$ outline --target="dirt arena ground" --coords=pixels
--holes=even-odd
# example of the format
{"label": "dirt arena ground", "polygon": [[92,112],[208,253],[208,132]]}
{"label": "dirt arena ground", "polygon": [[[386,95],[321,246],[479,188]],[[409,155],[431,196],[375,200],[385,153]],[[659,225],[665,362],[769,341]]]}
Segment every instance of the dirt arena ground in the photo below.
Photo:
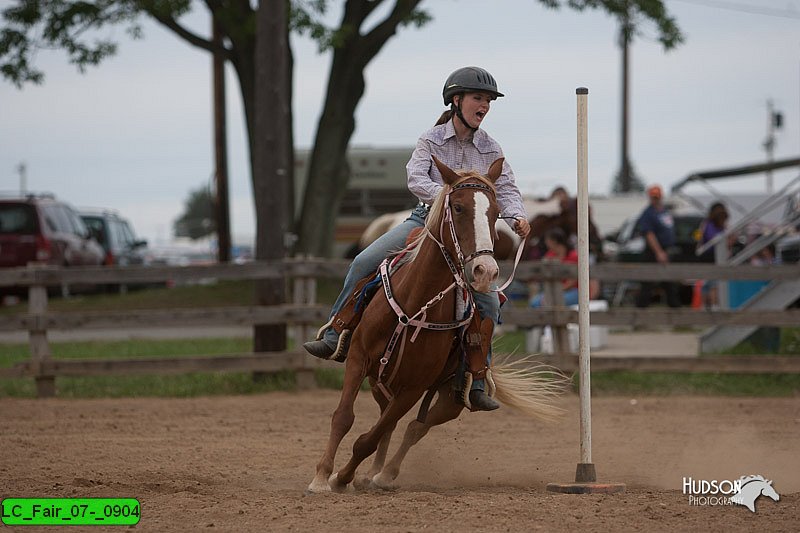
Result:
{"label": "dirt arena ground", "polygon": [[[142,518],[136,529],[143,531],[477,531],[798,531],[800,527],[800,398],[772,399],[676,397],[604,397],[593,400],[593,458],[600,480],[627,483],[627,493],[616,495],[561,495],[546,492],[547,482],[572,482],[578,457],[578,399],[572,395],[563,401],[568,413],[560,422],[548,425],[531,421],[505,408],[493,413],[467,414],[433,431],[408,457],[396,491],[304,496],[327,437],[329,418],[339,396],[333,391],[255,395],[186,399],[21,400],[0,398],[0,497],[136,497],[142,504]],[[773,480],[781,501],[759,497],[755,514],[741,506],[691,506],[681,491],[682,479],[735,479],[744,474],[761,474]],[[378,411],[367,393],[358,400],[356,425],[341,447],[337,465],[344,461],[355,437],[366,429]],[[37,529],[64,531],[63,526]],[[91,532],[117,529],[90,527]]]}

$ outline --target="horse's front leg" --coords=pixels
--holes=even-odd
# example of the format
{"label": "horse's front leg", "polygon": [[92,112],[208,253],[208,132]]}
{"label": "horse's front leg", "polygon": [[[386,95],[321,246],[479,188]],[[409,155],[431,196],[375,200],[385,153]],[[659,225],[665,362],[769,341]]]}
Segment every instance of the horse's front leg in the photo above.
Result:
{"label": "horse's front leg", "polygon": [[389,403],[374,426],[367,432],[358,437],[353,446],[353,454],[349,462],[338,472],[330,477],[328,481],[332,491],[343,491],[354,478],[356,469],[363,460],[376,451],[378,445],[387,433],[395,427],[397,423],[419,399],[424,391],[416,390],[405,390],[394,397]]}
{"label": "horse's front leg", "polygon": [[411,447],[421,440],[433,426],[439,425],[457,418],[463,408],[461,404],[455,401],[450,382],[446,382],[439,388],[436,402],[427,415],[424,422],[420,422],[416,419],[412,420],[408,425],[402,442],[395,454],[386,466],[372,478],[373,486],[387,490],[394,488],[394,481],[399,474],[401,464]]}
{"label": "horse's front leg", "polygon": [[[378,446],[373,463],[366,475],[361,475],[354,480],[354,486],[360,490],[368,489],[371,485],[372,477],[383,469],[388,452],[391,439],[395,426],[386,431]],[[381,415],[388,406],[389,401],[383,393],[377,388],[371,379],[372,390],[373,396],[380,408]]]}
{"label": "horse's front leg", "polygon": [[346,363],[344,382],[339,403],[333,414],[331,422],[331,429],[326,449],[316,468],[316,475],[307,488],[308,492],[313,493],[331,491],[328,480],[333,470],[334,459],[340,443],[352,426],[355,416],[353,407],[361,384],[365,376],[361,362],[355,357],[349,357]]}

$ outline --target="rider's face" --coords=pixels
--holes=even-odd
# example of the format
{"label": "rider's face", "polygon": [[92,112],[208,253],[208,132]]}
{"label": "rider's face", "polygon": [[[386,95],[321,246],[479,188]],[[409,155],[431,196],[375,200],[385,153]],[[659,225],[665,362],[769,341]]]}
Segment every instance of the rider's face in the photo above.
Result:
{"label": "rider's face", "polygon": [[[490,93],[482,92],[471,92],[463,94],[463,98],[457,96],[456,98],[461,98],[461,110],[464,117],[471,127],[476,128],[480,127],[483,120],[490,109],[491,101],[495,98]],[[457,99],[456,104],[460,103]]]}

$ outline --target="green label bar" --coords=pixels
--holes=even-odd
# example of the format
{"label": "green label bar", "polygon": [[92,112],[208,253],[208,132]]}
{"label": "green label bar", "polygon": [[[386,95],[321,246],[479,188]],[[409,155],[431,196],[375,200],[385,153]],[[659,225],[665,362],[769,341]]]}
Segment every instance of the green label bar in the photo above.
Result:
{"label": "green label bar", "polygon": [[138,500],[131,498],[4,498],[0,504],[0,514],[3,524],[8,525],[133,525],[139,523],[141,509]]}

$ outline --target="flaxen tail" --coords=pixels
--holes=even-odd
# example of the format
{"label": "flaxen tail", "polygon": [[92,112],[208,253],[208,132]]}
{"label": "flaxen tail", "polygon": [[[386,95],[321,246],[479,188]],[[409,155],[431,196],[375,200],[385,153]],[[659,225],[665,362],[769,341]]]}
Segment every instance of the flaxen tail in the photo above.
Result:
{"label": "flaxen tail", "polygon": [[559,399],[569,388],[571,380],[556,368],[535,361],[532,356],[520,356],[498,354],[493,357],[491,374],[496,388],[495,397],[500,403],[516,409],[529,416],[546,421],[552,421],[563,415],[564,410],[558,406]]}

